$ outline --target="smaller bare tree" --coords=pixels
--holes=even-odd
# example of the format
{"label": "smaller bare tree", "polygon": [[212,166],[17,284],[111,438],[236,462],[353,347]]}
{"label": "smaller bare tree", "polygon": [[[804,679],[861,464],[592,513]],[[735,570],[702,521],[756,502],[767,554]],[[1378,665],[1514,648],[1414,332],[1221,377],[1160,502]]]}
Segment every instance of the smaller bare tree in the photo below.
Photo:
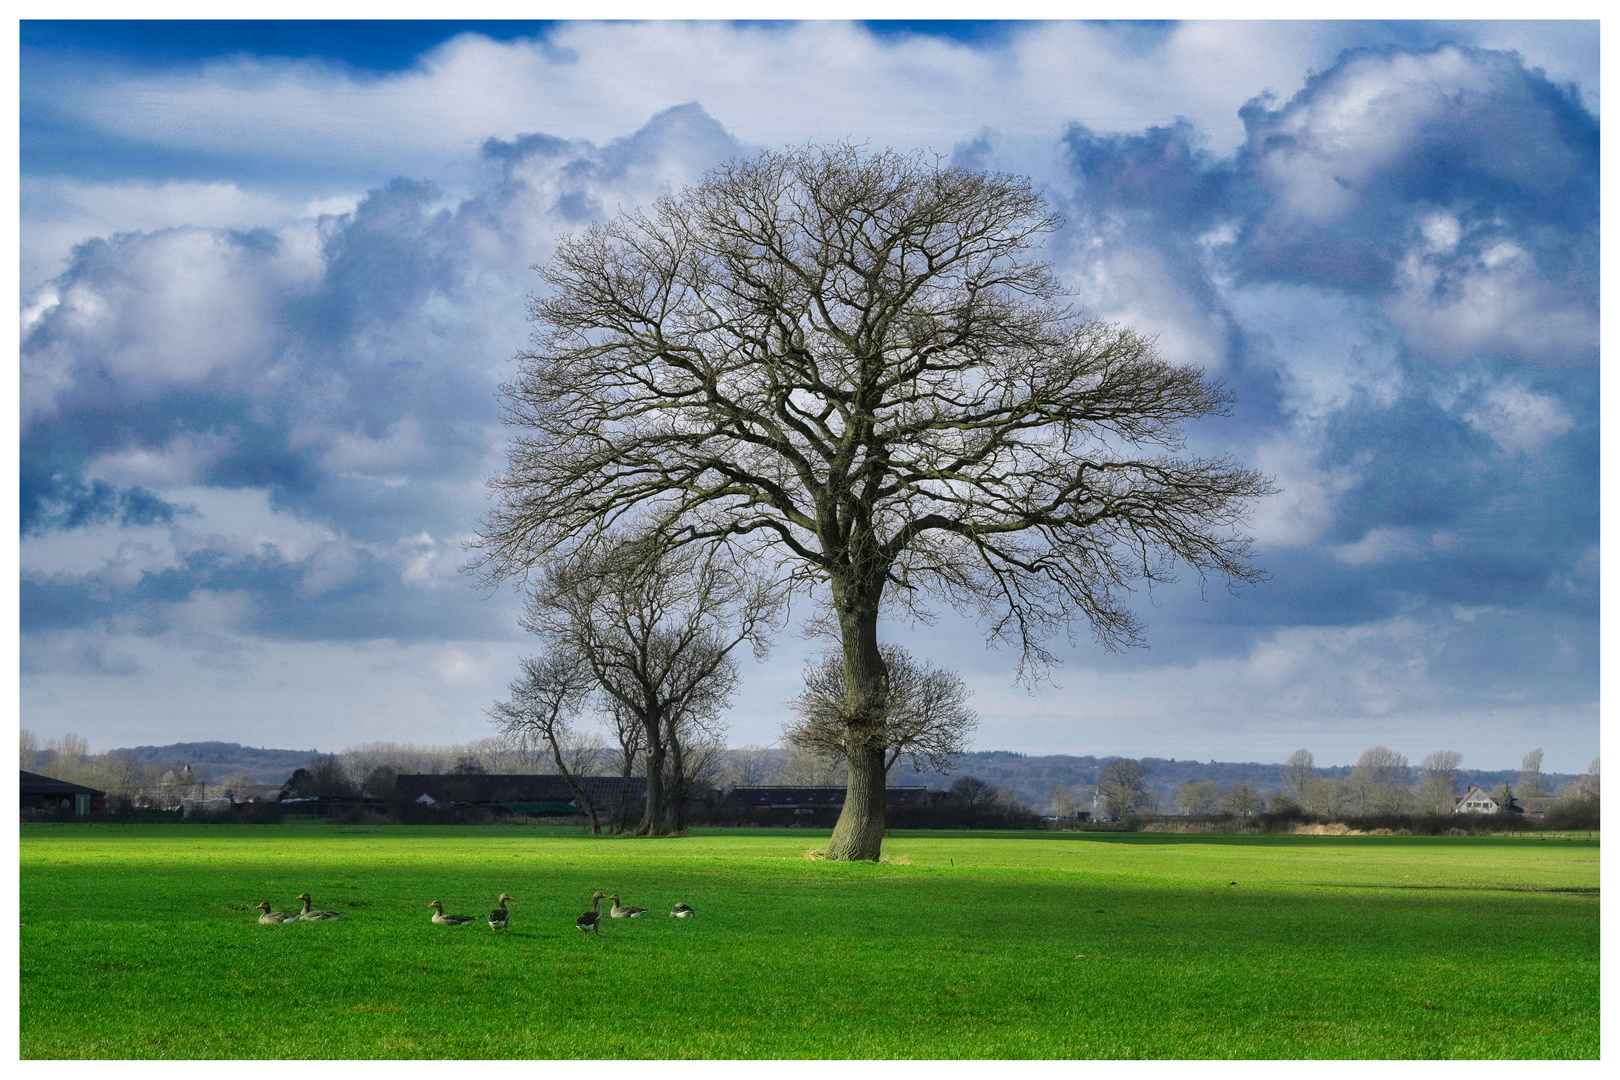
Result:
{"label": "smaller bare tree", "polygon": [[841,759],[809,748],[790,745],[788,756],[774,778],[775,783],[782,785],[825,787],[845,787],[847,783],[847,767]]}
{"label": "smaller bare tree", "polygon": [[754,744],[728,750],[726,762],[729,775],[728,780],[733,786],[750,787],[764,783],[778,772],[780,767],[773,752],[770,748]]}
{"label": "smaller bare tree", "polygon": [[505,738],[526,746],[540,745],[547,749],[562,776],[587,814],[591,834],[601,833],[597,812],[579,773],[577,757],[563,749],[573,743],[571,721],[594,686],[589,667],[567,652],[553,651],[521,661],[522,674],[509,686],[510,699],[495,703],[486,713]]}
{"label": "smaller bare tree", "polygon": [[1302,748],[1294,752],[1285,764],[1280,777],[1280,789],[1300,804],[1304,804],[1306,789],[1316,779],[1314,756],[1310,750]]}
{"label": "smaller bare tree", "polygon": [[976,777],[965,775],[955,780],[950,789],[950,796],[969,806],[992,802],[995,790],[991,784]]}
{"label": "smaller bare tree", "polygon": [[1407,809],[1410,796],[1407,785],[1410,771],[1406,756],[1382,746],[1376,746],[1364,752],[1353,768],[1346,783],[1357,814],[1398,813]]}
{"label": "smaller bare tree", "polygon": [[1109,816],[1120,817],[1141,808],[1146,789],[1145,782],[1147,771],[1140,763],[1132,759],[1116,758],[1108,763],[1103,769],[1098,782],[1097,791],[1098,800]]}
{"label": "smaller bare tree", "polygon": [[1425,756],[1419,764],[1418,781],[1413,794],[1418,809],[1425,814],[1450,814],[1455,807],[1457,778],[1463,757],[1462,753],[1452,750],[1437,750]]}
{"label": "smaller bare tree", "polygon": [[1519,775],[1518,795],[1525,798],[1540,798],[1551,794],[1542,773],[1543,749],[1538,747],[1524,757]]}
{"label": "smaller bare tree", "polygon": [[1080,800],[1066,784],[1056,783],[1046,793],[1044,805],[1049,813],[1064,818],[1074,818],[1081,808]]}
{"label": "smaller bare tree", "polygon": [[970,693],[959,675],[916,660],[903,647],[885,643],[879,650],[888,672],[888,691],[880,720],[865,727],[852,724],[843,654],[829,653],[805,667],[805,690],[790,702],[797,719],[783,732],[788,742],[835,759],[846,757],[851,731],[865,731],[872,745],[883,750],[886,776],[905,757],[915,771],[949,772],[959,756],[967,751],[967,736],[977,725],[977,716],[965,703]]}
{"label": "smaller bare tree", "polygon": [[1320,817],[1332,818],[1341,814],[1348,798],[1347,786],[1336,778],[1321,778],[1308,785],[1302,805],[1308,813]]}
{"label": "smaller bare tree", "polygon": [[1252,780],[1244,779],[1225,792],[1222,801],[1223,808],[1241,820],[1245,820],[1264,810],[1265,800],[1259,788]]}
{"label": "smaller bare tree", "polygon": [[1206,815],[1214,813],[1219,805],[1224,792],[1220,784],[1212,780],[1189,781],[1179,786],[1175,793],[1176,802],[1187,815]]}

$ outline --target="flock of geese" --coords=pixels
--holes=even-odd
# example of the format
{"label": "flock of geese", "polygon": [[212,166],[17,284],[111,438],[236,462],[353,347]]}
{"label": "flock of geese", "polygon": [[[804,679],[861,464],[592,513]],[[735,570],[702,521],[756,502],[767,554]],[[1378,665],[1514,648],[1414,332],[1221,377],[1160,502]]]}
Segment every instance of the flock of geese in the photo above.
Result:
{"label": "flock of geese", "polygon": [[[612,918],[633,919],[644,915],[649,909],[621,903],[620,895],[596,891],[592,897],[592,908],[579,916],[574,925],[583,932],[601,934],[602,899],[613,901],[607,913]],[[300,921],[331,921],[342,917],[343,912],[314,909],[310,893],[306,892],[295,897],[303,903],[301,912],[282,912],[273,910],[268,900],[255,906],[261,911],[259,924],[276,925]],[[515,898],[503,891],[497,901],[497,905],[486,917],[491,930],[509,930],[511,918],[507,903]],[[445,926],[461,926],[477,921],[477,916],[446,914],[442,903],[436,899],[427,906],[434,912],[430,919],[433,924]],[[682,919],[694,917],[694,909],[683,902],[677,902],[670,912],[670,917]]]}

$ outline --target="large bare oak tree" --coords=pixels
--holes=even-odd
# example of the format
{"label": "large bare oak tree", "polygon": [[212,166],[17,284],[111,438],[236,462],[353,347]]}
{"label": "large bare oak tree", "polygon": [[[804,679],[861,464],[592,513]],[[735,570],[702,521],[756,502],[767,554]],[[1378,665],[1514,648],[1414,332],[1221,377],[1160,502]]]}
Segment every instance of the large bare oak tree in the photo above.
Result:
{"label": "large bare oak tree", "polygon": [[837,624],[848,689],[848,796],[827,853],[831,859],[877,859],[883,834],[885,748],[877,743],[888,685],[876,627],[886,605],[916,611],[932,595],[983,617],[990,636],[1018,645],[1023,675],[1053,661],[1044,642],[1079,616],[1107,648],[1137,643],[1141,627],[1126,601],[1132,582],[1169,580],[1176,563],[1238,583],[1257,578],[1239,522],[1248,500],[1269,490],[1266,479],[1228,460],[1182,456],[1181,424],[1225,409],[1228,396],[1199,370],[1162,361],[1151,339],[1124,327],[1081,318],[1062,304],[1062,284],[1031,252],[1061,223],[1023,178],[948,167],[927,157],[841,145],[761,154],[724,165],[693,187],[560,242],[529,310],[538,330],[516,378],[502,390],[513,440],[480,541],[482,569],[493,579],[523,575],[615,529],[651,530],[664,545],[724,544],[795,588],[819,590]]}

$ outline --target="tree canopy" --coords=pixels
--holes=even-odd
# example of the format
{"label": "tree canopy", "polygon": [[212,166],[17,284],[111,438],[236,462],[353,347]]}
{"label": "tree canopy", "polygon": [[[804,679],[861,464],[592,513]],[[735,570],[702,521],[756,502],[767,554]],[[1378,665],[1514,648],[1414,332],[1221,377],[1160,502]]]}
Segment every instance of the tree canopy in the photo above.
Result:
{"label": "tree canopy", "polygon": [[[1052,268],[1031,255],[1061,223],[1025,178],[950,167],[933,158],[836,144],[735,159],[679,193],[563,240],[540,273],[546,290],[530,300],[535,342],[502,394],[513,439],[480,540],[480,566],[491,579],[522,576],[617,529],[645,532],[664,545],[723,544],[787,586],[818,591],[843,643],[852,745],[881,725],[889,683],[877,642],[877,618],[886,607],[926,611],[929,596],[945,599],[1018,648],[1021,674],[1040,674],[1055,658],[1045,642],[1080,618],[1108,648],[1139,643],[1142,627],[1128,601],[1132,582],[1170,581],[1177,563],[1239,583],[1258,579],[1239,523],[1249,501],[1270,490],[1267,479],[1227,459],[1183,456],[1182,424],[1226,409],[1228,394],[1198,369],[1161,360],[1150,336],[1072,312]],[[882,841],[883,747],[850,754],[850,794],[828,853],[831,858],[877,858]]]}

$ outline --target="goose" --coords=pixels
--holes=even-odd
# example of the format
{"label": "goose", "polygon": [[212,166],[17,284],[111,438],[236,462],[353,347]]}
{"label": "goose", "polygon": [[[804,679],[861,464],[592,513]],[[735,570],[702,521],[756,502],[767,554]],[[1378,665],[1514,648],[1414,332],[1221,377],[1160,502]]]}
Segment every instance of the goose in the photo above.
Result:
{"label": "goose", "polygon": [[303,910],[298,916],[299,920],[312,921],[325,921],[336,920],[342,916],[341,912],[325,910],[311,910],[311,895],[306,892],[295,898],[303,902]]}
{"label": "goose", "polygon": [[576,921],[576,926],[583,932],[587,934],[594,932],[600,935],[601,914],[600,909],[600,902],[607,895],[597,890],[592,897],[593,908],[581,914]]}
{"label": "goose", "polygon": [[255,906],[264,913],[258,919],[259,923],[269,925],[277,925],[299,920],[300,916],[296,913],[272,911],[270,903],[267,901]]}
{"label": "goose", "polygon": [[498,899],[496,908],[489,913],[488,918],[489,927],[493,930],[508,930],[510,923],[510,915],[506,905],[507,901],[516,899],[503,892]]}
{"label": "goose", "polygon": [[613,918],[637,918],[649,909],[621,904],[619,894],[611,894],[610,898],[613,902],[610,913]]}
{"label": "goose", "polygon": [[476,917],[468,915],[444,915],[443,904],[436,900],[427,905],[435,910],[435,914],[430,919],[435,924],[449,926],[461,926],[474,921]]}
{"label": "goose", "polygon": [[671,917],[684,919],[693,917],[695,913],[691,907],[683,902],[677,902],[672,909],[670,913]]}

